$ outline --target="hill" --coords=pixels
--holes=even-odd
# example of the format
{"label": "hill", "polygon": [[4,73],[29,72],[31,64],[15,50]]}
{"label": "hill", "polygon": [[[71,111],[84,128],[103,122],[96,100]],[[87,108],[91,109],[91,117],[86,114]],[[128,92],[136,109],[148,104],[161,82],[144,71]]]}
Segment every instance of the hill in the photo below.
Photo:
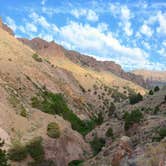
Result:
{"label": "hill", "polygon": [[162,86],[166,85],[166,71],[158,71],[142,70],[136,70],[132,72],[134,73],[134,74],[142,76],[144,79],[144,80],[149,87],[149,88],[159,85],[157,86]]}

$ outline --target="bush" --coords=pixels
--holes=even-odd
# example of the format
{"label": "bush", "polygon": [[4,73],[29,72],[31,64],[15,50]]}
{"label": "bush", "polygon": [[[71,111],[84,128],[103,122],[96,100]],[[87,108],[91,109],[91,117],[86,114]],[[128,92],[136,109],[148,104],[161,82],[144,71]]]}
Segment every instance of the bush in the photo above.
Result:
{"label": "bush", "polygon": [[150,90],[149,93],[149,95],[153,95],[154,94],[153,90]]}
{"label": "bush", "polygon": [[28,152],[32,158],[36,161],[43,161],[44,157],[44,149],[42,145],[42,139],[41,137],[37,137],[32,140],[27,144],[27,148]]}
{"label": "bush", "polygon": [[110,107],[109,108],[109,114],[108,115],[109,117],[113,115],[112,114],[116,111],[116,107],[114,103],[111,103]]}
{"label": "bush", "polygon": [[83,162],[83,160],[74,160],[70,162],[69,162],[68,166],[81,166]]}
{"label": "bush", "polygon": [[94,119],[95,123],[99,125],[101,125],[103,123],[104,119],[103,114],[102,116],[102,112],[98,113],[97,117]]}
{"label": "bush", "polygon": [[136,109],[138,110],[134,110],[130,113],[126,112],[124,116],[125,122],[125,130],[128,130],[134,123],[138,123],[142,120],[140,119],[143,119],[143,115],[140,110]]}
{"label": "bush", "polygon": [[108,129],[106,133],[106,136],[109,137],[113,138],[114,137],[112,128],[111,127],[109,128]]}
{"label": "bush", "polygon": [[2,150],[1,148],[4,144],[4,140],[3,142],[0,138],[0,166],[9,166],[8,162],[8,158],[5,150]]}
{"label": "bush", "polygon": [[99,153],[104,145],[105,145],[105,140],[102,138],[98,138],[96,135],[91,143],[90,141],[91,148],[93,149],[93,154],[95,155]]}
{"label": "bush", "polygon": [[40,98],[34,97],[31,99],[33,107],[39,109],[44,112],[46,113],[53,114],[57,114],[63,117],[63,118],[71,123],[72,129],[76,130],[77,131],[83,135],[85,135],[94,128],[94,124],[95,125],[93,120],[90,120],[87,124],[87,120],[86,123],[83,121],[75,114],[69,109],[62,95],[60,94],[56,94],[46,91],[41,94]]}
{"label": "bush", "polygon": [[154,92],[156,92],[160,90],[160,89],[157,85],[154,89]]}
{"label": "bush", "polygon": [[130,96],[129,97],[130,104],[134,104],[138,103],[138,102],[143,100],[143,96],[139,93],[138,94],[134,94]]}
{"label": "bush", "polygon": [[162,139],[166,137],[166,127],[162,127],[159,131],[160,139]]}
{"label": "bush", "polygon": [[56,138],[60,137],[60,130],[58,124],[54,122],[52,122],[48,124],[47,129],[47,135],[52,138]]}
{"label": "bush", "polygon": [[32,57],[34,59],[38,62],[42,62],[42,58],[39,57],[38,54],[33,54]]}
{"label": "bush", "polygon": [[24,117],[27,117],[27,111],[26,110],[22,105],[20,115]]}
{"label": "bush", "polygon": [[12,148],[10,149],[9,150],[8,155],[10,160],[17,161],[22,161],[23,160],[27,157],[28,153],[26,147],[27,146],[21,145],[19,142],[18,144],[14,144]]}

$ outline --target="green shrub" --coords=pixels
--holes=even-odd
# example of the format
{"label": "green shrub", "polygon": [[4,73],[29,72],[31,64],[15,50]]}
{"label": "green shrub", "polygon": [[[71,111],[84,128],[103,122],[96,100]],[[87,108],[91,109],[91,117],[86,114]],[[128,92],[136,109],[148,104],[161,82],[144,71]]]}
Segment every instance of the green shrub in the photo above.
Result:
{"label": "green shrub", "polygon": [[166,127],[162,127],[159,131],[160,139],[162,139],[166,137]]}
{"label": "green shrub", "polygon": [[8,158],[5,150],[2,150],[1,147],[3,147],[4,143],[5,142],[0,139],[0,166],[9,166],[8,162]]}
{"label": "green shrub", "polygon": [[140,110],[136,109],[138,110],[134,110],[130,113],[126,112],[124,116],[125,122],[125,130],[128,130],[134,123],[138,123],[142,120],[140,119],[143,119],[143,115]]}
{"label": "green shrub", "polygon": [[102,138],[98,138],[96,135],[91,143],[90,141],[91,148],[93,149],[93,154],[95,155],[99,153],[104,145],[105,145],[105,140]]}
{"label": "green shrub", "polygon": [[134,104],[138,103],[138,102],[143,100],[143,96],[139,93],[138,94],[134,94],[129,96],[129,98],[130,104]]}
{"label": "green shrub", "polygon": [[40,58],[38,54],[33,54],[32,57],[34,59],[38,62],[42,62],[42,58]]}
{"label": "green shrub", "polygon": [[52,122],[48,124],[47,129],[47,135],[52,138],[56,138],[60,137],[60,130],[58,124],[54,122]]}
{"label": "green shrub", "polygon": [[32,140],[27,144],[27,148],[28,152],[32,158],[36,161],[43,161],[44,157],[44,149],[42,145],[42,139],[41,137],[37,137]]}
{"label": "green shrub", "polygon": [[24,117],[27,117],[27,113],[26,109],[22,106],[21,105],[21,110],[20,115]]}
{"label": "green shrub", "polygon": [[153,95],[154,94],[153,90],[150,90],[149,93],[149,95]]}
{"label": "green shrub", "polygon": [[160,90],[160,89],[157,85],[154,89],[154,92],[156,92]]}
{"label": "green shrub", "polygon": [[69,162],[68,166],[81,166],[83,162],[83,160],[74,160],[70,162]]}
{"label": "green shrub", "polygon": [[27,146],[21,145],[19,142],[18,144],[14,144],[12,148],[10,150],[9,148],[8,155],[10,160],[17,161],[21,161],[25,159],[27,157],[28,153],[26,147]]}
{"label": "green shrub", "polygon": [[43,92],[39,98],[35,97],[34,97],[31,99],[33,107],[39,109],[44,112],[50,114],[57,114],[61,116],[66,120],[70,122],[73,129],[77,131],[83,135],[85,135],[94,128],[94,122],[95,121],[91,120],[87,123],[87,120],[86,123],[83,121],[75,114],[69,109],[62,95],[60,94],[56,94],[46,91],[44,92]]}
{"label": "green shrub", "polygon": [[106,136],[109,137],[114,138],[113,131],[113,130],[110,126],[110,129],[109,127],[106,133]]}
{"label": "green shrub", "polygon": [[97,117],[94,118],[95,123],[99,125],[101,125],[103,123],[104,119],[102,112],[99,112],[97,116]]}

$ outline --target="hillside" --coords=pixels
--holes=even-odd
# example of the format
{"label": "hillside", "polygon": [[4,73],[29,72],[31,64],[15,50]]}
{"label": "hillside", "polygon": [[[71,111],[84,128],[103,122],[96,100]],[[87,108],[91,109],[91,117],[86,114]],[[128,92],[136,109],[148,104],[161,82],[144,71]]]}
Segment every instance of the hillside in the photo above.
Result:
{"label": "hillside", "polygon": [[[166,101],[166,91],[163,89],[154,93],[154,95],[147,95],[147,90],[129,79],[124,77],[133,76],[135,80],[135,75],[130,74],[125,72],[113,62],[101,62],[87,56],[81,55],[75,52],[67,50],[53,42],[47,42],[41,39],[36,38],[31,41],[24,39],[16,39],[11,33],[10,28],[5,28],[1,23],[0,30],[0,113],[0,138],[5,141],[3,147],[7,150],[9,162],[14,166],[57,166],[100,165],[112,166],[123,165],[133,165],[140,166],[144,165],[151,166],[163,164],[165,160],[165,134],[166,120],[165,116]],[[134,98],[134,104],[130,103],[131,98]],[[0,139],[0,151],[3,143]],[[133,111],[138,108],[140,111]]]}
{"label": "hillside", "polygon": [[146,87],[145,83],[141,76],[138,76],[132,73],[126,72],[121,68],[121,66],[112,61],[99,61],[92,57],[85,55],[83,55],[75,51],[72,51],[64,49],[63,47],[53,42],[48,42],[43,40],[39,38],[35,38],[31,40],[20,38],[18,39],[28,46],[29,46],[34,50],[40,54],[46,56],[51,56],[55,57],[56,56],[60,57],[64,57],[71,61],[73,63],[78,65],[82,68],[88,68],[95,71],[100,72],[107,72],[112,73],[119,77],[133,82],[143,87]]}
{"label": "hillside", "polygon": [[145,82],[147,83],[148,86],[149,84],[149,88],[152,87],[153,87],[157,85],[162,86],[166,85],[166,71],[158,71],[142,70],[137,70],[133,71],[134,74],[139,75],[143,77]]}

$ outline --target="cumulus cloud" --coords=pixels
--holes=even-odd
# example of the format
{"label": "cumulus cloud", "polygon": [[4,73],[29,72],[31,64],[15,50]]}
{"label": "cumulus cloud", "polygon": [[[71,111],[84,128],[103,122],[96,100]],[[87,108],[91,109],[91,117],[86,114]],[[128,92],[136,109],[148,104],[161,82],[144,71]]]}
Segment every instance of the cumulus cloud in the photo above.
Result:
{"label": "cumulus cloud", "polygon": [[157,18],[158,16],[159,27],[157,28],[157,32],[162,34],[166,34],[166,13],[164,13],[158,12]]}
{"label": "cumulus cloud", "polygon": [[76,49],[82,51],[80,52],[85,52],[93,54],[107,58],[113,59],[124,66],[137,66],[139,65],[138,61],[141,64],[145,64],[143,63],[147,61],[148,55],[148,54],[139,48],[135,47],[136,48],[127,47],[123,45],[122,46],[118,40],[119,39],[114,38],[111,32],[107,31],[106,33],[102,32],[101,32],[100,28],[96,28],[86,24],[85,25],[74,22],[70,22],[69,24],[65,26],[60,29],[61,36],[63,40],[75,46]]}

